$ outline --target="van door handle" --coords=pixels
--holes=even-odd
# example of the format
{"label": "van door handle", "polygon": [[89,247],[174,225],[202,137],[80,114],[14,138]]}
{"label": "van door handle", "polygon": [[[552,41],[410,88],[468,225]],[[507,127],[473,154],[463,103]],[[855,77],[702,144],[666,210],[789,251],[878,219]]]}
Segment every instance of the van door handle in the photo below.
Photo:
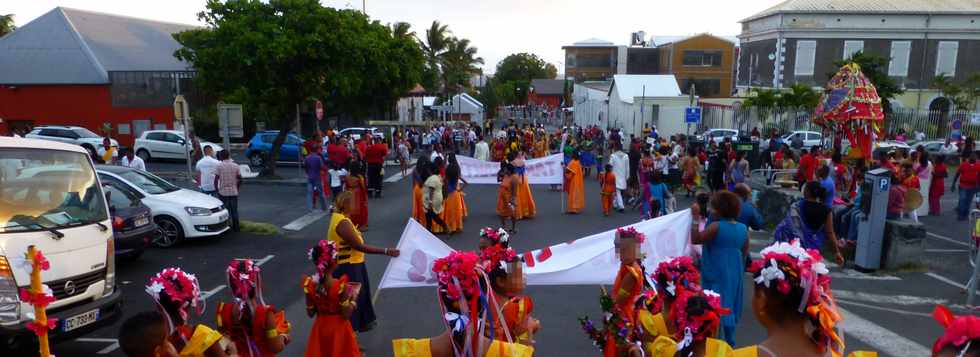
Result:
{"label": "van door handle", "polygon": [[96,222],[96,224],[100,229],[102,232],[106,232],[108,229],[108,227],[100,222]]}

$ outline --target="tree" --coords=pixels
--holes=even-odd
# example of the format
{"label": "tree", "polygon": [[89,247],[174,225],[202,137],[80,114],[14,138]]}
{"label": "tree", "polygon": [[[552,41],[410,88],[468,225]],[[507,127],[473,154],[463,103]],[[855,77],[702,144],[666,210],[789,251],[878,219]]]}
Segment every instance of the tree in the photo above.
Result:
{"label": "tree", "polygon": [[476,98],[482,103],[486,109],[487,118],[492,118],[496,117],[496,110],[500,103],[500,101],[493,81],[487,81],[486,85],[476,94]]}
{"label": "tree", "polygon": [[443,91],[447,98],[451,88],[455,90],[458,94],[462,88],[471,88],[470,78],[474,75],[480,74],[481,70],[478,66],[484,63],[483,59],[477,56],[477,48],[470,46],[470,40],[451,37],[448,42],[446,50],[442,55],[441,65],[442,69]]}
{"label": "tree", "polygon": [[531,80],[544,78],[551,79],[557,77],[557,68],[553,65],[545,61],[534,54],[524,53],[518,53],[509,55],[497,64],[494,80],[498,81],[498,83],[511,83],[515,90],[520,92],[522,99],[515,96],[515,100],[506,104],[517,104],[525,98],[529,92]]}
{"label": "tree", "polygon": [[426,64],[423,70],[422,77],[422,85],[428,90],[432,92],[441,92],[442,75],[441,66],[442,56],[448,44],[450,33],[448,26],[442,24],[434,20],[425,33],[425,41],[418,40],[425,54]]}
{"label": "tree", "polygon": [[[885,57],[858,51],[851,58],[833,63],[838,68],[850,63],[854,63],[858,64],[862,72],[876,88],[878,94],[881,99],[882,109],[886,114],[890,114],[892,111],[890,100],[905,92],[902,87],[888,76],[887,70],[890,59]],[[832,78],[836,73],[828,73],[828,79]]]}
{"label": "tree", "polygon": [[390,29],[376,21],[371,21],[360,11],[325,8],[316,0],[271,0],[264,2],[257,0],[208,0],[205,10],[197,15],[207,27],[177,33],[173,37],[183,46],[173,55],[192,64],[196,72],[195,87],[222,96],[235,94],[251,100],[280,131],[275,140],[264,173],[274,174],[276,158],[290,128],[295,126],[295,106],[312,98],[323,98],[327,108],[356,117],[362,117],[368,109],[393,105],[393,98],[407,91],[419,81],[423,62],[422,51],[413,39],[394,37]]}
{"label": "tree", "polygon": [[8,14],[6,15],[0,15],[0,37],[2,37],[9,33],[13,32],[17,28],[14,23],[14,14]]}
{"label": "tree", "polygon": [[820,100],[820,94],[815,91],[810,87],[796,82],[790,89],[790,91],[780,93],[777,103],[779,107],[786,108],[792,108],[797,109],[801,108],[806,109],[812,109],[816,107]]}

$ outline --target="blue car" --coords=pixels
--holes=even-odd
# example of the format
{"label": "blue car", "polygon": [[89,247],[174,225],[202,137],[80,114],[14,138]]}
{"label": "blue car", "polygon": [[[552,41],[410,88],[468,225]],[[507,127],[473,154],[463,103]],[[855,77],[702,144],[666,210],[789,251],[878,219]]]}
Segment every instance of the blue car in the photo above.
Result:
{"label": "blue car", "polygon": [[[248,147],[245,153],[249,161],[252,166],[263,166],[266,159],[268,159],[271,152],[274,140],[279,133],[278,131],[263,131],[255,134],[249,142]],[[281,146],[277,160],[279,162],[298,162],[300,151],[303,141],[299,136],[293,133],[289,133]]]}

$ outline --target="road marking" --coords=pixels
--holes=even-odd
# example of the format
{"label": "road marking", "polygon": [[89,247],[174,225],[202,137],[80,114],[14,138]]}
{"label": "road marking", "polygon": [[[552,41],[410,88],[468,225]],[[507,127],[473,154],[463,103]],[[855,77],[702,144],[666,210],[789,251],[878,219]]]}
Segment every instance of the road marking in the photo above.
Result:
{"label": "road marking", "polygon": [[932,237],[938,239],[962,246],[966,247],[970,247],[968,243],[962,241],[956,240],[940,235],[931,232],[927,232],[927,235]]}
{"label": "road marking", "polygon": [[267,255],[267,256],[259,260],[254,263],[257,266],[261,266],[275,257],[275,255]]}
{"label": "road marking", "polygon": [[81,342],[105,343],[109,343],[110,345],[96,352],[98,354],[102,355],[106,355],[120,348],[120,346],[117,339],[105,338],[77,338],[76,341]]}
{"label": "road marking", "polygon": [[202,292],[201,295],[201,299],[204,300],[217,293],[226,287],[225,285],[220,285],[215,288],[211,290]]}
{"label": "road marking", "polygon": [[283,229],[293,231],[297,231],[301,230],[305,227],[319,219],[324,217],[328,213],[325,211],[312,211],[298,218],[284,226],[283,225]]}
{"label": "road marking", "polygon": [[[930,318],[932,318],[932,314],[921,313],[889,308],[871,305],[840,299],[835,296],[836,302],[840,304],[851,305],[872,309],[891,312],[900,314]],[[836,290],[834,293],[836,294]]]}
{"label": "road marking", "polygon": [[967,287],[964,285],[942,276],[931,272],[928,272],[924,274],[926,275],[936,279],[940,281],[961,289],[965,290]]}
{"label": "road marking", "polygon": [[841,325],[845,330],[845,332],[864,342],[885,355],[900,356],[927,356],[931,354],[930,349],[867,320],[840,307],[839,311],[843,318]]}
{"label": "road marking", "polygon": [[888,275],[876,275],[868,274],[857,271],[853,269],[843,269],[839,272],[833,272],[829,275],[835,279],[839,278],[848,279],[868,280],[889,281],[897,281],[902,280],[900,277]]}
{"label": "road marking", "polygon": [[968,251],[965,249],[926,249],[925,252],[930,253],[963,253]]}
{"label": "road marking", "polygon": [[387,183],[392,183],[400,181],[404,177],[401,172],[399,172],[394,174],[388,178],[383,181]]}
{"label": "road marking", "polygon": [[861,301],[878,304],[904,305],[905,306],[922,305],[931,306],[939,304],[945,304],[949,302],[945,299],[924,297],[905,295],[885,295],[870,293],[837,289],[833,289],[834,298],[856,301]]}

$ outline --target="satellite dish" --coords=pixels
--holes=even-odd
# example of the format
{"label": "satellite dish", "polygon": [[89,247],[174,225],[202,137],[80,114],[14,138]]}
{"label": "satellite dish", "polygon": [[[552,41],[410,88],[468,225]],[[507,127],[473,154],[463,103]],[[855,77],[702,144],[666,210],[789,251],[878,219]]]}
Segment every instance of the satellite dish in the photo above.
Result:
{"label": "satellite dish", "polygon": [[774,53],[770,53],[768,56],[768,59],[771,60],[775,60],[775,55]]}

